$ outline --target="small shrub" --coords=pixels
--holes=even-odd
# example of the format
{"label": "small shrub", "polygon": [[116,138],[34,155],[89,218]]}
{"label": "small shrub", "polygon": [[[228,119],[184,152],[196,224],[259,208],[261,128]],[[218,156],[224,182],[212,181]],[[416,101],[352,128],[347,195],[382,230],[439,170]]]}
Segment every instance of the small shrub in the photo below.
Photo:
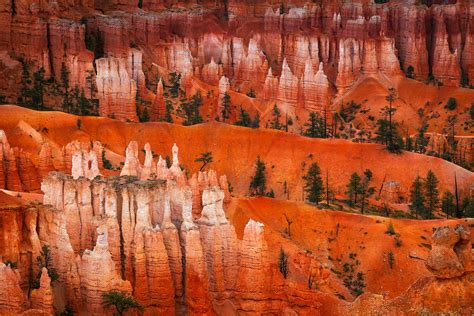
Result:
{"label": "small shrub", "polygon": [[415,77],[414,71],[414,67],[410,65],[407,68],[406,73],[406,77],[412,79],[416,78]]}
{"label": "small shrub", "polygon": [[314,288],[317,288],[317,284],[315,284],[315,274],[314,274],[311,272],[308,277],[308,287],[310,290]]}
{"label": "small shrub", "polygon": [[456,109],[457,105],[457,100],[455,98],[451,97],[450,97],[447,102],[445,106],[446,109],[451,110],[451,111]]}
{"label": "small shrub", "polygon": [[389,223],[388,227],[387,225],[387,231],[384,233],[389,235],[392,236],[396,235],[396,233],[392,223]]}
{"label": "small shrub", "polygon": [[279,260],[279,269],[285,279],[287,278],[289,272],[288,265],[288,256],[283,249],[283,248],[280,249]]}
{"label": "small shrub", "polygon": [[393,267],[395,260],[394,254],[391,250],[388,254],[388,262],[391,270],[392,268],[393,270]]}
{"label": "small shrub", "polygon": [[115,315],[123,316],[127,310],[132,309],[136,309],[141,312],[145,311],[144,310],[143,306],[131,295],[129,293],[116,291],[117,290],[113,290],[102,294],[102,305],[106,308],[115,307],[116,311]]}
{"label": "small shrub", "polygon": [[103,150],[102,153],[102,159],[104,168],[108,170],[113,170],[113,167],[110,161],[106,158],[105,154],[106,154],[105,150]]}
{"label": "small shrub", "polygon": [[4,262],[6,266],[7,265],[11,267],[9,268],[16,269],[17,267],[17,262],[13,262],[13,261],[8,260]]}
{"label": "small shrub", "polygon": [[81,119],[77,119],[76,122],[76,126],[78,130],[81,130],[82,125],[82,121]]}
{"label": "small shrub", "polygon": [[396,248],[397,247],[401,247],[402,245],[402,240],[401,240],[399,235],[397,234],[394,239],[395,243]]}

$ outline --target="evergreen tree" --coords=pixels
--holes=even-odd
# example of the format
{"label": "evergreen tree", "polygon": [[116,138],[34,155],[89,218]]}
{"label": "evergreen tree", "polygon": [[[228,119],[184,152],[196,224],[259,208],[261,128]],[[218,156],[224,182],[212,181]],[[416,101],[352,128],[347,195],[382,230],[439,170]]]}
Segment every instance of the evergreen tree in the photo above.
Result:
{"label": "evergreen tree", "polygon": [[197,159],[196,157],[195,162],[199,162],[203,163],[203,164],[200,169],[201,172],[206,166],[207,165],[213,161],[213,159],[212,152],[203,152],[205,153],[201,153],[201,154]]}
{"label": "evergreen tree", "polygon": [[467,197],[463,200],[462,205],[462,212],[464,216],[470,218],[474,218],[474,197],[468,198]]}
{"label": "evergreen tree", "polygon": [[183,125],[188,126],[198,124],[203,122],[199,109],[202,104],[202,100],[200,92],[198,92],[192,96],[190,101],[185,98],[184,97],[181,101],[179,112],[183,113],[185,119]]}
{"label": "evergreen tree", "polygon": [[70,73],[66,66],[64,62],[63,62],[61,66],[60,77],[61,75],[61,80],[63,88],[63,104],[62,106],[64,111],[69,112],[71,111],[71,103],[69,97],[70,92],[69,89],[70,88],[69,83],[69,75]]}
{"label": "evergreen tree", "polygon": [[31,99],[33,107],[37,109],[43,109],[44,107],[44,92],[46,83],[45,76],[45,70],[42,66],[40,69],[33,74],[33,87],[30,92]]}
{"label": "evergreen tree", "polygon": [[419,153],[424,153],[426,149],[427,143],[428,145],[428,140],[426,139],[425,134],[428,128],[428,124],[425,122],[423,122],[421,127],[418,129],[418,133],[416,137],[415,144],[415,150]]}
{"label": "evergreen tree", "polygon": [[169,90],[172,98],[176,98],[179,96],[180,86],[181,74],[177,74],[176,72],[172,72],[170,75],[170,83]]}
{"label": "evergreen tree", "polygon": [[272,109],[272,114],[273,118],[271,123],[270,126],[273,129],[281,130],[282,128],[282,126],[280,122],[281,114],[281,113],[277,105],[275,103],[273,110]]}
{"label": "evergreen tree", "polygon": [[255,116],[253,121],[252,122],[251,127],[255,129],[260,127],[260,114],[257,112]]}
{"label": "evergreen tree", "polygon": [[418,215],[424,215],[425,213],[425,198],[423,190],[423,180],[421,177],[417,176],[412,184],[411,188],[410,193],[411,204],[409,206],[410,210],[415,213],[415,217],[418,218]]}
{"label": "evergreen tree", "polygon": [[408,151],[412,151],[413,149],[413,143],[412,138],[408,135],[406,136],[405,145],[405,150]]}
{"label": "evergreen tree", "polygon": [[228,119],[229,119],[231,110],[231,98],[230,96],[226,91],[222,99],[222,109],[221,116],[223,120],[224,121]]}
{"label": "evergreen tree", "polygon": [[393,88],[389,88],[389,93],[386,97],[386,101],[390,104],[383,108],[382,111],[383,119],[378,120],[377,124],[378,128],[377,133],[379,137],[387,147],[388,150],[393,153],[400,153],[403,147],[403,141],[397,131],[397,127],[398,123],[394,122],[393,117],[396,112],[396,108],[393,107],[393,103],[396,99],[396,90]]}
{"label": "evergreen tree", "polygon": [[200,114],[200,107],[201,107],[203,103],[201,95],[201,94],[199,91],[193,95],[192,98],[193,117],[192,124],[198,124],[203,122],[203,120]]}
{"label": "evergreen tree", "polygon": [[255,175],[252,177],[249,188],[249,192],[251,196],[264,196],[266,192],[266,183],[265,168],[266,170],[265,163],[259,158],[261,157],[257,157],[256,163],[255,166]]}
{"label": "evergreen tree", "polygon": [[235,122],[235,125],[239,126],[250,127],[252,126],[252,121],[248,112],[246,112],[240,105],[240,109],[239,120]]}
{"label": "evergreen tree", "polygon": [[145,311],[144,310],[143,306],[137,301],[135,299],[132,295],[126,292],[121,292],[114,290],[107,292],[103,293],[102,298],[102,305],[106,308],[114,307],[116,311],[113,315],[122,316],[128,310],[132,309],[136,309],[141,312]]}
{"label": "evergreen tree", "polygon": [[442,211],[446,214],[446,218],[449,218],[450,214],[452,216],[455,214],[456,206],[454,203],[454,195],[449,191],[445,191],[442,198],[441,203],[441,207]]}
{"label": "evergreen tree", "polygon": [[363,215],[364,213],[365,207],[367,204],[367,198],[374,194],[375,192],[375,188],[370,186],[370,183],[372,179],[373,175],[371,171],[372,170],[367,169],[364,171],[364,175],[361,182],[360,189],[361,212]]}
{"label": "evergreen tree", "polygon": [[86,97],[84,89],[82,89],[79,97],[78,104],[79,110],[82,116],[83,115],[90,115],[94,114],[95,111],[94,111],[92,102]]}
{"label": "evergreen tree", "polygon": [[96,86],[94,78],[94,72],[90,70],[87,72],[86,80],[88,87],[90,98],[93,99],[95,90],[96,90]]}
{"label": "evergreen tree", "polygon": [[425,218],[432,218],[434,213],[437,209],[439,205],[439,196],[438,185],[439,181],[433,172],[430,169],[427,174],[426,178],[424,182],[424,188],[426,199],[425,205],[426,211]]}
{"label": "evergreen tree", "polygon": [[307,123],[303,125],[308,128],[305,130],[304,135],[305,136],[313,138],[326,138],[326,132],[324,126],[325,126],[324,121],[323,119],[319,117],[319,115],[314,112],[311,112]]}
{"label": "evergreen tree", "polygon": [[307,199],[310,203],[314,203],[318,204],[321,202],[324,189],[323,183],[321,175],[321,171],[319,165],[316,163],[312,163],[307,173],[303,178],[305,182],[304,190],[307,194]]}
{"label": "evergreen tree", "polygon": [[165,104],[165,115],[163,119],[166,122],[173,123],[173,119],[172,114],[173,108],[172,104],[170,100],[166,99]]}
{"label": "evergreen tree", "polygon": [[249,88],[251,89],[247,92],[247,96],[251,98],[255,98],[256,97],[255,90],[254,92],[253,88]]}
{"label": "evergreen tree", "polygon": [[31,106],[31,102],[30,89],[31,83],[32,83],[30,75],[29,66],[27,62],[21,59],[22,67],[21,88],[20,92],[21,96],[21,100],[19,97],[19,103],[22,105],[27,106]]}
{"label": "evergreen tree", "polygon": [[351,176],[349,182],[347,186],[348,190],[347,192],[349,199],[349,205],[352,206],[357,203],[357,198],[360,191],[361,183],[361,177],[357,174],[359,173],[354,172]]}

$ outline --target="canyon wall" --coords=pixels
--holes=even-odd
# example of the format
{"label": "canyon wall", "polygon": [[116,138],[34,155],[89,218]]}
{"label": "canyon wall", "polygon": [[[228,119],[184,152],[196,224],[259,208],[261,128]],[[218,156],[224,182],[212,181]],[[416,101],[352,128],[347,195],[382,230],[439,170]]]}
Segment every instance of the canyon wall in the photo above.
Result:
{"label": "canyon wall", "polygon": [[[313,314],[318,312],[319,304],[312,300],[320,295],[310,289],[288,290],[282,285],[283,279],[276,266],[277,258],[271,257],[266,243],[263,224],[251,220],[245,227],[242,240],[238,240],[236,230],[227,220],[224,209],[230,198],[226,176],[219,177],[211,170],[195,174],[189,181],[179,165],[178,146],[173,146],[173,161],[169,168],[161,157],[155,160],[149,145],[145,146],[146,158],[143,164],[138,160],[138,145],[132,141],[126,149],[126,161],[120,177],[104,177],[99,174],[97,157],[93,149],[76,147],[76,151],[72,154],[71,175],[53,171],[43,181],[44,205],[31,205],[27,212],[17,210],[17,217],[9,219],[11,230],[10,235],[19,237],[8,252],[2,252],[3,260],[19,263],[14,269],[4,265],[0,270],[0,278],[5,279],[11,289],[12,300],[0,303],[0,310],[24,311],[28,308],[50,312],[54,295],[61,295],[53,300],[63,302],[62,306],[55,304],[56,311],[67,305],[75,311],[86,312],[90,315],[102,315],[107,312],[102,305],[102,295],[108,291],[117,290],[132,294],[149,314],[171,314],[184,312],[199,315],[207,315],[226,311],[231,305],[234,312],[255,313],[271,310],[276,311],[284,309]],[[36,268],[30,259],[38,256],[46,244],[51,254],[50,268],[57,276],[52,283],[49,270]],[[38,287],[27,297],[22,291],[29,288],[29,279],[41,274]],[[296,306],[291,302],[303,294],[307,298]],[[23,251],[29,255],[30,261],[17,257]],[[5,214],[0,213],[1,221],[6,223]]]}
{"label": "canyon wall", "polygon": [[[97,14],[91,1],[59,2],[48,5],[15,1],[14,8],[7,3],[1,10],[3,27],[0,32],[0,48],[6,52],[3,67],[13,74],[19,69],[8,63],[8,56],[28,62],[32,72],[43,66],[47,77],[52,76],[60,83],[62,66],[68,67],[71,87],[83,88],[89,98],[99,100],[99,114],[136,122],[137,101],[148,103],[159,102],[161,90],[148,84],[156,79],[152,68],[158,68],[165,87],[169,72],[179,72],[185,92],[189,90],[191,77],[213,86],[217,87],[222,76],[229,78],[231,90],[246,93],[252,90],[259,101],[275,101],[283,111],[291,113],[298,109],[320,111],[336,106],[330,103],[333,97],[342,95],[362,78],[372,76],[387,86],[404,71],[409,77],[422,81],[426,80],[447,86],[468,86],[474,82],[473,37],[474,4],[465,1],[444,5],[415,5],[408,1],[382,4],[374,4],[367,1],[336,3],[324,1],[320,4],[303,1],[279,4],[262,1],[247,3],[230,1],[227,6],[208,1],[182,3],[178,1],[144,1],[142,10],[134,3],[119,1],[103,1],[96,3],[97,8],[105,11],[104,15]],[[157,106],[150,106],[151,118],[158,121]],[[0,91],[14,103],[14,93]],[[0,88],[8,89],[12,85],[4,84]]]}

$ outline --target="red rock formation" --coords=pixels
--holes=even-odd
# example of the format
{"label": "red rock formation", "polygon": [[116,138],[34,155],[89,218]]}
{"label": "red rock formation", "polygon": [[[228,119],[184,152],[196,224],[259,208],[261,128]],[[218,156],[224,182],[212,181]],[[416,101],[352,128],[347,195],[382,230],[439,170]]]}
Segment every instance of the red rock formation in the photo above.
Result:
{"label": "red rock formation", "polygon": [[69,84],[72,89],[77,86],[87,94],[90,90],[90,85],[87,81],[87,74],[94,74],[93,61],[94,57],[93,53],[87,50],[85,46],[85,26],[74,21],[62,19],[59,19],[48,23],[49,39],[51,49],[50,52],[52,62],[51,66],[53,71],[53,75],[57,78],[61,78],[61,72],[64,65],[69,74]]}
{"label": "red rock formation", "polygon": [[28,307],[28,303],[27,298],[20,287],[20,277],[18,271],[11,268],[10,266],[0,262],[0,284],[3,284],[0,288],[0,313],[5,314],[19,314],[23,311]]}
{"label": "red rock formation", "polygon": [[45,178],[51,171],[55,171],[54,165],[53,164],[53,160],[51,148],[49,144],[50,143],[45,142],[43,144],[42,142],[41,150],[39,154],[38,163],[38,172],[41,177],[41,178]]}
{"label": "red rock formation", "polygon": [[433,10],[434,14],[433,18],[434,22],[434,26],[432,68],[432,73],[434,77],[445,85],[450,86],[458,86],[460,81],[460,77],[459,56],[457,48],[450,48],[442,7],[437,7]]}
{"label": "red rock formation", "polygon": [[303,97],[303,101],[307,110],[312,111],[320,111],[326,107],[327,107],[329,100],[329,82],[323,68],[323,63],[320,63],[318,72],[314,75],[312,64],[309,58],[306,64],[304,73],[303,77],[301,81]]}
{"label": "red rock formation", "polygon": [[53,291],[51,285],[51,280],[48,274],[48,271],[44,266],[41,273],[40,284],[40,288],[32,290],[30,295],[31,307],[33,309],[39,310],[48,315],[54,314],[53,299]]}
{"label": "red rock formation", "polygon": [[131,176],[140,177],[141,173],[141,168],[140,163],[138,159],[138,143],[135,141],[133,141],[128,144],[126,151],[126,154],[125,163],[121,171],[121,176]]}
{"label": "red rock formation", "polygon": [[86,250],[82,256],[80,265],[81,289],[81,297],[88,314],[93,315],[104,315],[104,308],[102,304],[102,294],[112,290],[124,291],[131,293],[132,289],[129,281],[122,280],[116,270],[111,254],[108,249],[108,241],[107,230],[104,226],[98,227],[98,235],[96,245],[93,251]]}
{"label": "red rock formation", "polygon": [[356,81],[359,76],[361,68],[361,49],[359,41],[351,38],[346,39],[341,39],[339,42],[339,54],[338,69],[336,83],[339,92],[343,91],[352,85]]}
{"label": "red rock formation", "polygon": [[22,187],[22,191],[32,192],[40,190],[40,177],[35,166],[33,164],[31,160],[31,154],[24,151],[22,149],[14,148],[14,154],[16,158],[16,164],[18,168],[18,173],[21,180]]}
{"label": "red rock formation", "polygon": [[109,57],[96,60],[97,73],[96,82],[98,91],[99,107],[99,112],[101,116],[112,117],[122,120],[138,121],[136,110],[136,103],[137,85],[127,71],[126,65],[124,60],[120,58]]}
{"label": "red rock formation", "polygon": [[236,295],[242,311],[248,313],[254,312],[258,313],[267,309],[268,307],[269,292],[271,287],[271,279],[270,268],[267,250],[267,245],[264,236],[263,224],[250,220],[245,227],[244,235],[240,249],[240,264],[238,272],[238,276],[236,286]]}
{"label": "red rock formation", "polygon": [[187,307],[195,313],[202,314],[210,313],[212,311],[211,302],[209,294],[208,275],[204,254],[200,239],[200,231],[196,228],[187,230],[182,228],[181,233],[186,264],[185,267],[186,271],[184,280],[185,284],[185,302]]}
{"label": "red rock formation", "polygon": [[0,188],[3,188],[14,191],[22,191],[22,186],[20,178],[18,173],[16,157],[15,156],[14,149],[10,147],[6,136],[4,131],[0,129],[0,169],[3,169],[0,173],[1,178],[0,183],[4,185]]}
{"label": "red rock formation", "polygon": [[426,79],[429,73],[428,52],[426,46],[426,33],[425,23],[427,10],[426,7],[420,6],[401,5],[401,6],[394,8],[392,12],[392,23],[396,37],[396,43],[399,53],[401,63],[406,73],[408,67],[412,66],[414,70],[413,72],[416,77],[421,80]]}
{"label": "red rock formation", "polygon": [[426,264],[427,268],[434,274],[436,278],[447,279],[458,277],[469,271],[474,271],[474,264],[472,254],[470,247],[470,233],[468,229],[461,225],[459,225],[454,229],[447,226],[437,228],[434,232],[432,238],[432,248],[430,254],[427,259]]}
{"label": "red rock formation", "polygon": [[164,87],[162,79],[160,78],[159,82],[158,82],[155,96],[152,103],[150,117],[151,121],[158,121],[164,117],[166,112],[166,107],[164,95]]}
{"label": "red rock formation", "polygon": [[298,87],[299,83],[298,78],[294,76],[285,58],[283,62],[282,71],[279,81],[278,92],[278,99],[281,103],[284,112],[294,113],[298,100]]}

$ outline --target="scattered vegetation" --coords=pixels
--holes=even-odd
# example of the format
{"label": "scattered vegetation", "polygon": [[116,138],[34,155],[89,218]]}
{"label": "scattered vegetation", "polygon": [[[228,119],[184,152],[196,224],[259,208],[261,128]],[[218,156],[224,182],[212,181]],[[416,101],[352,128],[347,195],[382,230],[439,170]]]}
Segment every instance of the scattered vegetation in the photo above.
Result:
{"label": "scattered vegetation", "polygon": [[103,167],[108,170],[113,170],[113,168],[112,164],[106,157],[106,153],[105,148],[102,152],[102,157]]}
{"label": "scattered vegetation", "polygon": [[447,102],[445,106],[446,109],[451,110],[451,111],[456,109],[457,105],[457,100],[455,98],[451,97],[450,97]]}
{"label": "scattered vegetation", "polygon": [[325,118],[321,118],[317,113],[313,112],[311,112],[307,123],[303,124],[305,125],[306,129],[303,134],[305,136],[313,138],[326,138],[328,137],[327,128],[327,123]]}
{"label": "scattered vegetation", "polygon": [[42,273],[42,269],[45,268],[48,270],[48,274],[51,280],[51,282],[58,280],[59,276],[57,273],[55,268],[53,268],[52,263],[52,259],[50,250],[48,245],[44,245],[41,250],[40,254],[41,255],[36,258],[38,269],[39,267],[39,272],[37,276],[32,280],[31,281],[31,288],[36,289],[40,288],[40,280]]}
{"label": "scattered vegetation", "polygon": [[107,292],[103,293],[102,300],[102,305],[107,309],[114,306],[115,310],[114,315],[121,316],[127,311],[132,309],[136,309],[140,312],[144,312],[144,308],[139,302],[135,300],[133,296],[126,292],[122,292],[114,290]]}
{"label": "scattered vegetation", "polygon": [[388,256],[387,254],[387,258],[390,269],[394,269],[393,268],[395,261],[395,256],[393,252],[394,251],[389,251]]}
{"label": "scattered vegetation", "polygon": [[312,163],[306,175],[303,176],[303,180],[305,181],[304,191],[305,191],[307,195],[306,199],[311,203],[319,204],[321,202],[324,190],[323,181],[321,175],[321,171],[319,165],[316,163]]}
{"label": "scattered vegetation", "polygon": [[289,273],[288,264],[288,254],[286,253],[285,252],[283,248],[280,249],[279,258],[279,269],[285,279],[286,279]]}
{"label": "scattered vegetation", "polygon": [[199,157],[195,159],[195,162],[199,162],[203,163],[203,164],[200,169],[200,171],[203,171],[204,169],[208,164],[213,162],[213,159],[212,152],[203,152],[205,153],[201,153]]}
{"label": "scattered vegetation", "polygon": [[360,271],[357,271],[359,266],[360,266],[360,262],[357,258],[357,254],[352,252],[353,253],[349,253],[349,257],[348,261],[342,264],[342,271],[339,273],[343,280],[345,286],[351,291],[353,295],[358,296],[364,293],[364,288],[366,287],[364,273]]}
{"label": "scattered vegetation", "polygon": [[395,236],[396,234],[393,224],[390,222],[387,227],[387,229],[385,233],[386,234],[391,236]]}

